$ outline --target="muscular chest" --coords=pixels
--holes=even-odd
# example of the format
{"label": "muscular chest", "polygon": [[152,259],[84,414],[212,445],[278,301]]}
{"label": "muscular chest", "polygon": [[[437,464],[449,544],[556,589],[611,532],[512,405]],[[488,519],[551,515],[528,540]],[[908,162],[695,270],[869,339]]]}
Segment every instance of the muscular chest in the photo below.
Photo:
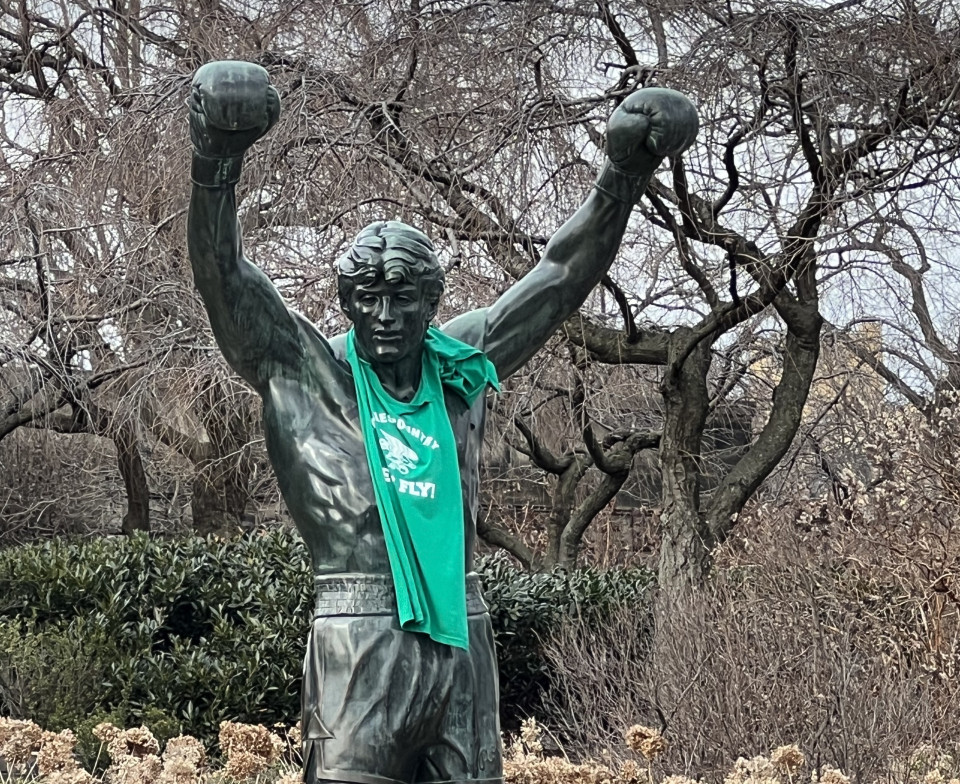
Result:
{"label": "muscular chest", "polygon": [[[375,502],[352,378],[345,372],[338,378],[327,378],[322,386],[284,379],[276,379],[264,399],[264,426],[268,449],[284,496],[294,516],[321,516],[334,521],[360,518],[374,508]],[[465,505],[473,507],[475,499],[484,410],[482,399],[470,408],[455,394],[445,393],[444,402],[455,445],[455,459],[460,473]],[[386,424],[380,443],[386,459],[403,471],[416,457],[403,443],[413,439],[429,447],[432,435],[418,430],[415,424],[396,420]],[[417,485],[408,489],[418,493]]]}

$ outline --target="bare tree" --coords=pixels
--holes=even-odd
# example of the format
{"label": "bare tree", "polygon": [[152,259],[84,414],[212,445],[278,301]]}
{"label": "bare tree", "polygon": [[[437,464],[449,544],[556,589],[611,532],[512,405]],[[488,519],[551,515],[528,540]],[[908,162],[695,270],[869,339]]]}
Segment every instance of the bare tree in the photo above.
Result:
{"label": "bare tree", "polygon": [[[55,12],[7,9],[0,20],[0,84],[5,92],[1,186],[20,217],[3,229],[2,301],[12,320],[3,337],[4,411],[11,424],[52,427],[85,405],[91,429],[120,443],[171,445],[217,485],[215,495],[226,502],[262,458],[247,400],[226,379],[184,267],[181,223],[186,193],[186,132],[181,104],[191,72],[206,59],[242,56],[267,67],[281,92],[285,113],[245,167],[240,208],[246,245],[287,297],[328,332],[342,325],[329,264],[361,225],[388,216],[415,222],[437,239],[449,271],[445,315],[485,304],[535,264],[548,238],[591,184],[601,157],[603,121],[619,99],[644,85],[659,84],[686,91],[700,107],[703,127],[700,144],[651,183],[611,276],[553,347],[531,363],[528,387],[545,368],[571,387],[562,440],[523,413],[536,399],[509,413],[510,440],[553,478],[549,544],[540,551],[490,523],[485,535],[530,563],[575,562],[583,531],[632,470],[636,453],[657,446],[660,475],[660,584],[680,589],[700,582],[741,510],[796,442],[817,370],[824,314],[841,327],[862,317],[891,318],[860,298],[854,315],[844,293],[858,290],[867,260],[885,281],[903,280],[922,360],[906,349],[896,367],[874,353],[869,363],[893,384],[910,359],[953,367],[955,350],[912,281],[927,274],[910,231],[929,249],[922,204],[946,210],[957,157],[957,9],[953,4],[857,0],[819,7],[781,2],[668,4],[578,0],[480,3],[416,0],[240,4],[223,1],[156,8],[76,3]],[[750,444],[728,461],[725,476],[705,486],[706,423],[760,388],[773,394],[753,407],[764,415]],[[627,416],[604,397],[610,366],[657,384],[656,417]],[[759,359],[775,365],[765,385],[748,383]],[[245,502],[242,492],[227,505],[233,520]]]}
{"label": "bare tree", "polygon": [[[0,439],[22,426],[76,434],[72,449],[113,451],[127,500],[122,531],[149,530],[151,491],[145,456],[153,452],[155,419],[143,416],[160,402],[167,425],[185,417],[199,423],[204,449],[191,449],[184,439],[173,445],[198,465],[193,520],[198,531],[221,530],[225,524],[210,497],[232,495],[234,528],[246,502],[245,459],[234,459],[254,437],[246,404],[227,405],[228,394],[199,395],[179,381],[181,367],[191,367],[199,377],[224,378],[212,352],[198,335],[205,329],[199,309],[191,310],[192,290],[183,268],[181,216],[185,213],[182,178],[184,155],[179,107],[184,78],[177,70],[203,42],[189,30],[200,30],[201,18],[175,12],[165,17],[133,5],[75,3],[68,6],[4,6],[0,22],[0,90],[3,100],[0,182],[9,211],[0,232],[0,301],[6,315],[0,341]],[[86,513],[96,509],[101,488],[91,487]]]}

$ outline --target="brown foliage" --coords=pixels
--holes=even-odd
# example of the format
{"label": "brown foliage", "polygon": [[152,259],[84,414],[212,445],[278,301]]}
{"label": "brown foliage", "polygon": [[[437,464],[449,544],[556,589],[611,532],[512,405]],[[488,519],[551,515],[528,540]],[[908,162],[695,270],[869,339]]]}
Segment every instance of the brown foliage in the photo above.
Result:
{"label": "brown foliage", "polygon": [[[960,605],[952,595],[960,552],[952,542],[953,518],[926,516],[905,526],[899,514],[884,514],[880,504],[866,523],[862,515],[841,507],[782,510],[761,506],[741,522],[741,533],[724,549],[715,573],[700,595],[659,607],[656,619],[627,607],[600,629],[571,624],[550,645],[550,662],[564,674],[558,683],[548,724],[557,728],[566,747],[596,754],[638,717],[659,726],[671,743],[665,754],[666,767],[700,777],[715,778],[742,754],[756,754],[795,741],[813,765],[836,764],[860,781],[903,780],[918,749],[933,748],[954,755],[960,700],[957,665],[960,660]],[[950,765],[943,774],[957,775]]]}

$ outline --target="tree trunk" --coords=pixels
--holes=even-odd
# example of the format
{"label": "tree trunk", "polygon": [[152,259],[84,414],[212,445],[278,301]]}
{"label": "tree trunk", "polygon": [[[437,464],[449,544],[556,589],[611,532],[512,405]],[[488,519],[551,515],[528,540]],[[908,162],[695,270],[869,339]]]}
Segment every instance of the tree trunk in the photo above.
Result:
{"label": "tree trunk", "polygon": [[564,563],[562,549],[563,534],[573,513],[576,500],[576,490],[590,466],[590,461],[583,456],[576,456],[558,477],[557,486],[554,492],[552,508],[546,524],[547,532],[547,541],[544,554],[537,564],[537,570],[547,570]]}
{"label": "tree trunk", "polygon": [[127,510],[122,520],[121,529],[123,533],[129,535],[136,531],[150,531],[149,487],[145,470],[138,448],[138,441],[135,429],[129,422],[119,427],[113,438],[117,453],[118,467],[125,486],[127,502]]}
{"label": "tree trunk", "polygon": [[722,543],[729,534],[735,518],[760,485],[777,466],[792,444],[802,422],[803,413],[818,363],[820,346],[820,332],[823,321],[817,309],[816,303],[791,306],[790,323],[783,352],[784,358],[781,376],[773,395],[771,409],[767,422],[749,450],[722,481],[712,496],[704,515],[713,541],[717,544]]}
{"label": "tree trunk", "polygon": [[87,433],[112,440],[117,453],[117,465],[125,488],[127,507],[121,522],[121,531],[128,535],[136,531],[150,531],[149,484],[139,449],[139,439],[135,425],[127,420],[120,420],[115,411],[102,407],[89,398],[82,402],[74,401],[68,414],[50,412],[43,420],[45,427],[59,433]]}
{"label": "tree trunk", "polygon": [[709,341],[701,340],[678,365],[677,360],[683,354],[690,339],[690,329],[680,327],[671,335],[667,368],[660,386],[664,405],[664,425],[660,448],[662,483],[661,543],[658,580],[661,596],[667,599],[678,598],[701,584],[709,570],[711,545],[709,531],[700,511],[700,458],[702,434],[708,411],[708,397],[706,378],[711,358]]}
{"label": "tree trunk", "polygon": [[628,470],[614,473],[604,473],[599,484],[572,513],[560,537],[558,553],[558,565],[570,569],[575,568],[586,530],[603,509],[614,499],[628,477]]}
{"label": "tree trunk", "polygon": [[212,463],[196,466],[196,472],[192,485],[191,508],[194,531],[201,536],[213,535],[230,536],[240,531],[247,500],[246,494],[237,492],[237,470],[231,466],[225,467]]}

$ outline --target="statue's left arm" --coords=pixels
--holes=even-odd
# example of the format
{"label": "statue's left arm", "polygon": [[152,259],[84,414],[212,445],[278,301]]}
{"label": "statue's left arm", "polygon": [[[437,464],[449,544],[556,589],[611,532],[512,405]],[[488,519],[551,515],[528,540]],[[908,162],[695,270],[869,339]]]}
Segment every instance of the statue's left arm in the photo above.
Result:
{"label": "statue's left arm", "polygon": [[[611,116],[607,130],[607,159],[595,185],[582,205],[551,238],[538,265],[484,311],[468,313],[444,325],[445,332],[482,345],[502,380],[520,368],[571,314],[576,312],[610,267],[616,255],[634,204],[665,157],[678,155],[694,141],[698,127],[696,110],[683,94],[661,88],[647,88],[631,94]],[[483,318],[482,336],[476,334],[477,320]]]}

